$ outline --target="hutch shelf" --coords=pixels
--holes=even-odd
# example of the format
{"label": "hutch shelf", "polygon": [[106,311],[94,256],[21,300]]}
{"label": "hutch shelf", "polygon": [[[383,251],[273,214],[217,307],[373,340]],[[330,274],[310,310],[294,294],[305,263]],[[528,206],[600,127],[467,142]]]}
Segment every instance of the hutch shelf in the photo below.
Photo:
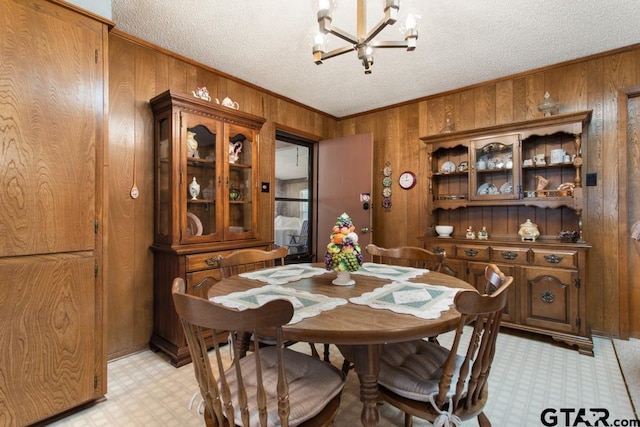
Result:
{"label": "hutch shelf", "polygon": [[[190,362],[190,356],[183,332],[172,301],[171,289],[173,278],[184,277],[188,292],[200,292],[194,287],[206,277],[218,278],[216,258],[237,249],[252,248],[268,249],[272,242],[261,240],[258,228],[258,156],[259,132],[265,119],[231,108],[219,105],[188,95],[167,91],[149,101],[154,114],[155,152],[155,211],[154,242],[151,248],[154,254],[154,330],[150,342],[150,348],[168,353],[173,365],[180,366]],[[220,335],[219,341],[227,339]]]}
{"label": "hutch shelf", "polygon": [[[514,328],[547,335],[571,345],[577,346],[580,353],[593,355],[593,344],[587,319],[586,280],[587,257],[590,246],[582,237],[583,190],[582,186],[583,140],[592,111],[584,111],[477,129],[421,137],[427,149],[430,228],[427,235],[418,237],[425,248],[439,252],[446,252],[448,266],[456,275],[480,287],[483,283],[484,266],[489,262],[497,264],[505,274],[514,276],[514,285],[503,319],[503,325]],[[538,226],[540,237],[518,236],[519,226],[529,219]],[[432,231],[435,225],[454,225],[453,235],[447,238],[438,236]],[[576,237],[572,242],[561,241],[558,234],[563,230]],[[474,234],[485,229],[489,237],[480,241]]]}

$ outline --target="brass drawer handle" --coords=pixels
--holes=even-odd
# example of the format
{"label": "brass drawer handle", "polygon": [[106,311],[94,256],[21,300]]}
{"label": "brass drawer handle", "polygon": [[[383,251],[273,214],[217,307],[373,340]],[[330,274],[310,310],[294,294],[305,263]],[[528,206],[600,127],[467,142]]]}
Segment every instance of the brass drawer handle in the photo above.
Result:
{"label": "brass drawer handle", "polygon": [[218,267],[218,261],[220,258],[220,256],[216,256],[218,257],[214,257],[205,259],[205,262],[208,266],[213,267]]}
{"label": "brass drawer handle", "polygon": [[545,255],[544,258],[547,262],[552,263],[560,263],[563,259],[563,257],[560,257],[554,254],[550,254],[552,255]]}
{"label": "brass drawer handle", "polygon": [[552,292],[548,291],[544,291],[541,295],[541,300],[545,303],[553,303],[555,299],[555,295]]}
{"label": "brass drawer handle", "polygon": [[436,247],[433,249],[434,253],[439,254],[441,254],[445,252],[445,250],[441,247]]}
{"label": "brass drawer handle", "polygon": [[518,254],[510,251],[503,251],[501,254],[501,255],[504,259],[513,260],[517,258]]}
{"label": "brass drawer handle", "polygon": [[471,249],[466,249],[468,250],[464,250],[464,252],[467,256],[474,257],[477,255],[478,255],[478,251]]}

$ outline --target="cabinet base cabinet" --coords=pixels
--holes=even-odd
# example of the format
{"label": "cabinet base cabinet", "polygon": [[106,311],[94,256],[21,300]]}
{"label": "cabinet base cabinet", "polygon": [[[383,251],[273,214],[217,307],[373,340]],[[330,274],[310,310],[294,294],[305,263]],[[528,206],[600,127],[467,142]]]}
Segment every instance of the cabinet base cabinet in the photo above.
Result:
{"label": "cabinet base cabinet", "polygon": [[593,343],[590,329],[587,323],[586,298],[586,261],[589,245],[585,243],[556,243],[551,241],[523,242],[516,239],[501,241],[476,241],[464,239],[448,239],[443,244],[443,238],[424,236],[419,238],[425,248],[435,252],[446,251],[446,271],[472,284],[481,292],[485,292],[484,269],[488,263],[495,263],[505,275],[514,276],[514,285],[508,297],[507,305],[503,314],[502,326],[549,336],[555,340],[577,347],[580,353],[593,356]]}
{"label": "cabinet base cabinet", "polygon": [[[186,293],[204,296],[202,290],[195,287],[206,277],[211,277],[216,281],[220,280],[219,272],[215,261],[218,256],[224,256],[235,250],[253,248],[267,250],[270,246],[271,242],[258,241],[244,244],[239,243],[232,247],[201,249],[186,251],[184,247],[177,251],[168,247],[157,245],[151,246],[154,253],[154,327],[149,346],[152,351],[161,351],[168,355],[171,364],[177,368],[192,362],[182,327],[174,306],[171,291],[173,280],[177,277],[185,278],[186,285]],[[211,347],[214,343],[214,339],[219,343],[226,343],[228,335],[223,333],[216,336],[207,337]]]}

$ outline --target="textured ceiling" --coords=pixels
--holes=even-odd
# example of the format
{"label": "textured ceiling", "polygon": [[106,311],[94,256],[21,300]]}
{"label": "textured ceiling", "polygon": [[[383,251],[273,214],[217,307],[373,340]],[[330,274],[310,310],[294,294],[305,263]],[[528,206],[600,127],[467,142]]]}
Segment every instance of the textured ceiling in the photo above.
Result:
{"label": "textured ceiling", "polygon": [[[317,26],[311,0],[208,0],[112,0],[113,18],[118,29],[233,76],[337,117],[341,117],[458,88],[477,83],[633,44],[640,43],[640,8],[638,0],[402,0],[400,12],[415,11],[421,15],[418,44],[414,52],[397,49],[386,49],[375,52],[372,75],[365,75],[354,51],[315,65],[312,59],[311,38]],[[338,8],[334,14],[334,24],[351,33],[356,33],[355,0],[337,0]],[[381,1],[368,0],[368,29],[382,18]],[[401,40],[397,24],[382,31],[377,40]],[[345,45],[340,39],[330,36],[329,49]]]}

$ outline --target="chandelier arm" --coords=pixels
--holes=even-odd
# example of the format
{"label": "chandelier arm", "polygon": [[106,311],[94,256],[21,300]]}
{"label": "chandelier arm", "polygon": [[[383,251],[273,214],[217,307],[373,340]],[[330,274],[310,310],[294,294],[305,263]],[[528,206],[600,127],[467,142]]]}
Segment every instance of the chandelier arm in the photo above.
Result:
{"label": "chandelier arm", "polygon": [[357,38],[349,33],[339,28],[332,25],[331,27],[326,29],[328,33],[332,34],[352,44],[357,44]]}
{"label": "chandelier arm", "polygon": [[355,50],[355,45],[349,47],[349,46],[338,48],[328,52],[323,52],[321,58],[323,60],[335,57],[341,55],[345,53],[351,52]]}
{"label": "chandelier arm", "polygon": [[361,43],[366,44],[367,44],[377,35],[388,25],[393,25],[393,23],[389,23],[389,19],[386,17],[382,19],[381,19],[379,23],[369,31],[369,32],[365,37],[363,42]]}
{"label": "chandelier arm", "polygon": [[370,43],[370,47],[371,46],[375,48],[408,48],[409,44],[405,41],[377,41]]}

